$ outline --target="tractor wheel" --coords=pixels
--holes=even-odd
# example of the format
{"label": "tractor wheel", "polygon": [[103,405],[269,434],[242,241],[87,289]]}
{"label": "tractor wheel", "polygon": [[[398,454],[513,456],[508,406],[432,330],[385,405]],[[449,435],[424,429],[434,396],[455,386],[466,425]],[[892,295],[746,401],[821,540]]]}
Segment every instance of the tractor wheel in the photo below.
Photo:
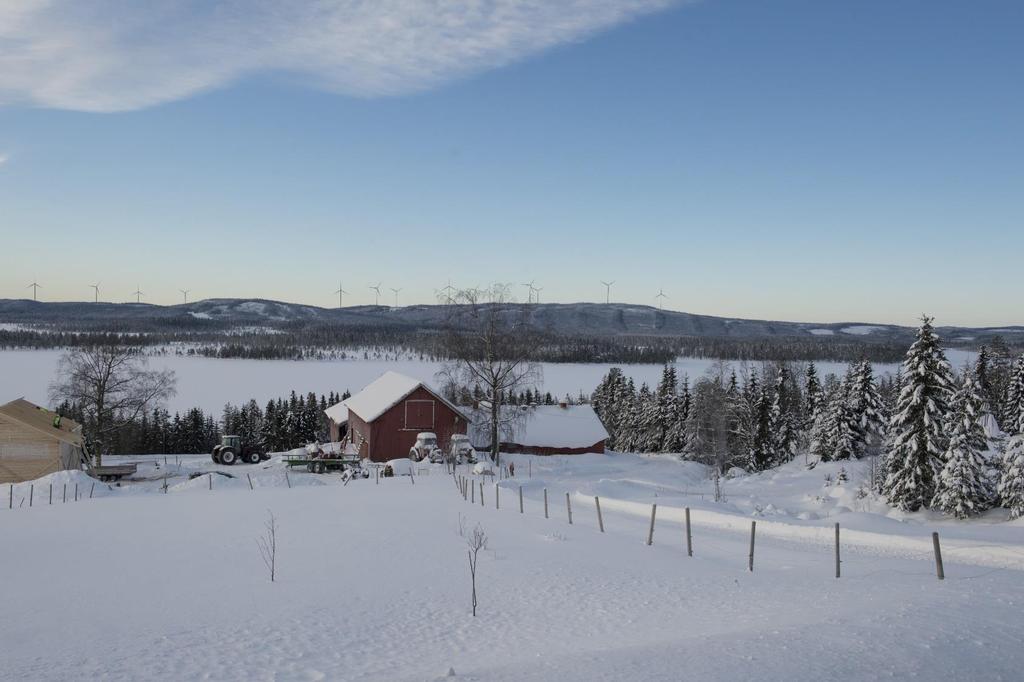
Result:
{"label": "tractor wheel", "polygon": [[251,464],[257,464],[261,461],[261,457],[260,453],[254,450],[254,451],[250,452],[248,458],[248,462]]}
{"label": "tractor wheel", "polygon": [[236,454],[231,448],[223,448],[220,453],[220,463],[226,465],[233,465],[237,459]]}
{"label": "tractor wheel", "polygon": [[222,446],[216,446],[211,454],[211,458],[214,463],[219,463],[219,452]]}
{"label": "tractor wheel", "polygon": [[319,462],[316,466],[316,473],[320,474],[324,474],[326,471],[326,467],[325,463],[321,462]]}
{"label": "tractor wheel", "polygon": [[306,465],[306,468],[309,473],[314,473],[314,464],[311,462]]}

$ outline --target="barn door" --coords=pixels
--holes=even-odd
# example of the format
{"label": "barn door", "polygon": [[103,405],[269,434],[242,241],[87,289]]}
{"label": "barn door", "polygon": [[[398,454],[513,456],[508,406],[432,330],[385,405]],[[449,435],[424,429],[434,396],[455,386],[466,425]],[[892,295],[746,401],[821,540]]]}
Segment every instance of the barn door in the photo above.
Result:
{"label": "barn door", "polygon": [[407,400],[405,403],[405,428],[410,430],[414,429],[419,430],[431,430],[434,428],[435,406],[435,401],[431,400]]}

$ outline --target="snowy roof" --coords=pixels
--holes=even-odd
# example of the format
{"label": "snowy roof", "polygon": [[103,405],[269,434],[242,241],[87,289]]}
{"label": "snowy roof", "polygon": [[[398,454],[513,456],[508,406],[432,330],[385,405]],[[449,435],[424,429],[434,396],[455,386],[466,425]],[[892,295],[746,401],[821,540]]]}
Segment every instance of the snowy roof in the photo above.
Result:
{"label": "snowy roof", "polygon": [[343,401],[331,406],[324,411],[327,417],[336,424],[345,424],[348,420],[348,409]]}
{"label": "snowy roof", "polygon": [[[526,408],[507,406],[502,411],[509,414],[508,424],[500,438],[501,442],[530,447],[571,448],[583,448],[592,446],[608,438],[608,433],[590,405],[579,405],[562,407],[557,405],[543,405]],[[485,447],[490,438],[486,431],[486,420],[482,418],[474,420],[473,442]],[[519,417],[512,418],[513,411]]]}
{"label": "snowy roof", "polygon": [[375,420],[415,390],[422,387],[459,414],[463,414],[460,409],[429,388],[421,381],[393,371],[387,371],[358,393],[324,411],[326,415],[338,424],[348,421],[348,413],[352,412],[368,423]]}
{"label": "snowy roof", "polygon": [[67,418],[56,419],[57,414],[30,402],[22,397],[0,406],[0,414],[16,421],[44,435],[79,447],[82,443],[81,426],[76,422]]}

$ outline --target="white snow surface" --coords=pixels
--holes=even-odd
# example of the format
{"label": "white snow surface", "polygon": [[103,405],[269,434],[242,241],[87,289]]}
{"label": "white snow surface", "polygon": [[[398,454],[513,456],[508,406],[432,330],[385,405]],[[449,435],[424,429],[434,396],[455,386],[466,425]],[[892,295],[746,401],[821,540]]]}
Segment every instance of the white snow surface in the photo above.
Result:
{"label": "white snow surface", "polygon": [[[320,394],[348,390],[354,393],[387,371],[393,370],[422,381],[436,391],[441,387],[436,375],[442,368],[442,363],[409,359],[396,361],[355,359],[310,361],[222,359],[169,355],[149,358],[150,367],[176,371],[178,392],[167,404],[172,412],[198,407],[218,415],[226,403],[239,404],[252,398],[262,405],[268,400],[286,396],[293,390],[304,394],[310,391]],[[48,385],[54,379],[61,350],[0,350],[0,403],[21,396],[40,405],[48,404]],[[625,376],[633,378],[638,386],[645,382],[653,386],[660,380],[663,366],[655,364],[617,365],[606,363],[544,363],[542,389],[560,398],[568,394],[574,396],[581,391],[589,395],[612,366],[620,366]],[[716,361],[704,358],[680,358],[674,365],[680,377],[688,376],[692,381],[705,373]],[[946,349],[947,358],[955,368],[974,361],[977,353],[957,349]],[[819,376],[831,373],[841,377],[846,371],[846,363],[816,362]],[[898,363],[874,365],[877,376],[896,373]]]}
{"label": "white snow surface", "polygon": [[853,325],[841,329],[841,332],[853,335],[868,335],[884,329],[883,327],[871,325]]}
{"label": "white snow surface", "polygon": [[[858,508],[854,490],[867,469],[863,463],[846,463],[848,482],[823,488],[824,474],[835,477],[841,464],[822,464],[809,472],[800,462],[723,483],[726,501],[714,503],[704,467],[666,457],[613,454],[551,457],[504,456],[516,464],[516,479],[473,478],[476,505],[464,500],[442,464],[415,478],[352,479],[293,471],[286,482],[280,457],[261,465],[216,466],[205,457],[139,457],[140,478],[78,502],[26,505],[0,510],[1,640],[4,644],[3,680],[441,680],[453,668],[455,680],[486,681],[739,680],[1018,679],[1024,656],[1022,521],[1006,522],[1000,511],[966,524],[927,514],[895,515],[868,499]],[[490,538],[478,566],[479,617],[470,617],[465,537],[478,523]],[[278,520],[277,577],[272,584],[256,548],[269,512]],[[935,579],[930,531],[941,534],[947,580]],[[834,579],[832,522],[842,524],[842,578]],[[681,513],[691,506],[694,556],[686,555]],[[757,519],[755,570],[747,571],[750,520]],[[658,503],[653,545],[645,545],[652,502]],[[605,532],[598,531],[593,495],[601,495]],[[550,519],[543,516],[543,490],[549,491]],[[572,502],[573,525],[567,524],[565,493]],[[162,492],[163,474],[174,475],[167,493]],[[187,473],[207,473],[188,482]],[[522,485],[524,512],[517,505]]]}
{"label": "white snow surface", "polygon": [[820,329],[812,329],[808,330],[810,334],[818,336],[830,336],[834,335],[834,330],[830,329],[818,328]]}

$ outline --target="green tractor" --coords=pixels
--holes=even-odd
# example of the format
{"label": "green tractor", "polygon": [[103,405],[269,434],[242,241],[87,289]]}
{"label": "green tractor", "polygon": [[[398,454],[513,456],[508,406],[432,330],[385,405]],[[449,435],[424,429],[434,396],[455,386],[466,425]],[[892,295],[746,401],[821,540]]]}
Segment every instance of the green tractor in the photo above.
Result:
{"label": "green tractor", "polygon": [[235,435],[224,435],[220,444],[214,447],[212,454],[212,459],[216,464],[231,465],[239,461],[256,464],[264,460],[269,459],[269,455],[262,453],[260,447],[249,444],[243,445],[239,436]]}

